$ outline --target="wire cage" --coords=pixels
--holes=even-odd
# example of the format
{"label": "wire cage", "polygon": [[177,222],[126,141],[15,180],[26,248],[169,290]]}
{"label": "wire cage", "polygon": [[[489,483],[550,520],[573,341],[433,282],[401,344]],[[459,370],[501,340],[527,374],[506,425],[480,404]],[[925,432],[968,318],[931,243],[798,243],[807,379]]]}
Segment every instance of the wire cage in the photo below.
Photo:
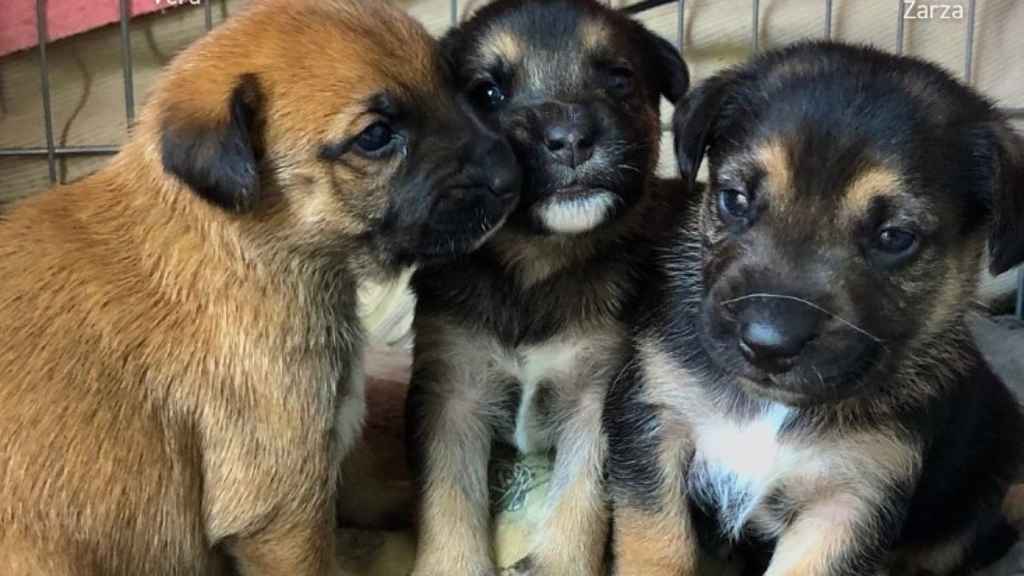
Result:
{"label": "wire cage", "polygon": [[[46,159],[50,184],[58,183],[58,162],[65,158],[105,156],[117,153],[118,145],[104,142],[80,145],[58,144],[55,136],[53,103],[47,47],[50,42],[48,28],[46,0],[35,0],[36,47],[42,106],[41,130],[44,136],[44,146],[0,147],[0,158],[25,158]],[[125,125],[130,128],[135,120],[136,100],[131,29],[133,17],[130,0],[118,0],[118,18],[120,37],[119,53],[123,90]],[[964,33],[962,78],[971,85],[975,80],[975,51],[978,7],[978,0],[961,0],[958,5],[964,14],[963,21]],[[688,47],[685,42],[687,3],[700,0],[640,0],[616,3],[621,10],[633,16],[674,4],[677,17],[679,47],[685,57]],[[908,8],[916,3],[911,0],[890,0],[891,4],[891,16],[895,23],[895,49],[903,53],[906,42]],[[749,4],[750,51],[757,52],[762,46],[762,4],[762,0],[744,0],[736,4]],[[821,12],[821,37],[832,38],[834,27],[834,0],[800,0],[807,5],[807,10]],[[465,7],[472,0],[447,0],[449,24],[456,24]],[[1018,316],[1024,320],[1024,269],[1018,272],[1016,307]],[[204,0],[201,4],[205,30],[213,29],[215,0]],[[1024,106],[1003,108],[1004,114],[1013,119],[1024,120]]]}

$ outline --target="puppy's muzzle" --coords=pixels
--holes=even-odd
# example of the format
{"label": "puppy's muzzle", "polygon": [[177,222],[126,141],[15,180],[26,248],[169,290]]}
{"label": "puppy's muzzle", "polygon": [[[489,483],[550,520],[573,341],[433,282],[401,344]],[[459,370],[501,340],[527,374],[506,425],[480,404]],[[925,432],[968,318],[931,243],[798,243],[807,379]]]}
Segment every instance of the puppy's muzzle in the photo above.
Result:
{"label": "puppy's muzzle", "polygon": [[553,161],[575,170],[593,157],[599,134],[598,127],[591,116],[579,105],[546,104],[536,113],[538,129],[545,148]]}
{"label": "puppy's muzzle", "polygon": [[736,318],[739,348],[746,361],[765,372],[776,374],[787,372],[795,366],[804,348],[819,335],[822,326],[827,317],[818,309],[809,305],[802,299],[794,297],[752,295],[723,304]]}
{"label": "puppy's muzzle", "polygon": [[506,142],[498,138],[488,136],[477,142],[467,145],[465,152],[465,172],[468,189],[487,194],[504,204],[514,203],[518,198],[521,186],[521,171],[513,152]]}

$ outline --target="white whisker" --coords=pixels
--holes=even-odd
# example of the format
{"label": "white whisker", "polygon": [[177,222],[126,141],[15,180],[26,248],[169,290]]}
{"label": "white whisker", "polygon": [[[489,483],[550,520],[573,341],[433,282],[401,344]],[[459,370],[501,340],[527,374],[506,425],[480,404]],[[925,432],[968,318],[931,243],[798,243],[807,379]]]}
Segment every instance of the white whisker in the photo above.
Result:
{"label": "white whisker", "polygon": [[725,306],[751,299],[758,298],[771,298],[789,300],[799,302],[815,309],[834,318],[850,328],[880,344],[884,343],[884,340],[876,336],[846,319],[808,300],[794,296],[768,293],[755,293],[728,300],[721,302],[721,305]]}

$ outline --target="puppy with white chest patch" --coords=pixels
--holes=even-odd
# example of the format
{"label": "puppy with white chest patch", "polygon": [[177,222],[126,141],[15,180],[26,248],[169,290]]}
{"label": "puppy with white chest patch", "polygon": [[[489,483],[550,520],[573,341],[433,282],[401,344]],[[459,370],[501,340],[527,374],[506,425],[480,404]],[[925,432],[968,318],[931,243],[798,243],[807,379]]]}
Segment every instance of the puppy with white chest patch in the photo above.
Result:
{"label": "puppy with white chest patch", "polygon": [[557,576],[600,573],[607,534],[607,509],[603,483],[605,444],[600,418],[606,388],[624,354],[625,320],[632,308],[638,268],[647,263],[650,242],[682,189],[654,177],[660,133],[658,104],[663,96],[675,102],[688,88],[688,72],[675,48],[631,19],[593,0],[502,0],[488,5],[441,41],[458,79],[485,123],[507,136],[524,169],[523,198],[505,226],[474,256],[419,270],[412,281],[417,294],[415,359],[409,403],[410,436],[421,495],[416,576],[484,576],[495,572],[489,525],[488,462],[494,442],[508,444],[522,453],[555,451],[555,464],[546,515],[532,540],[529,555],[512,571]]}
{"label": "puppy with white chest patch", "polygon": [[409,265],[463,253],[483,242],[518,200],[519,167],[508,144],[469,115],[452,87],[434,39],[398,7],[373,0],[259,0],[178,56],[158,83],[130,140],[109,165],[87,179],[28,198],[0,216],[0,525],[0,574],[7,576],[92,576],[337,575],[334,505],[341,459],[360,433],[364,408],[362,360],[365,327],[357,314],[357,293],[366,283],[397,279]]}
{"label": "puppy with white chest patch", "polygon": [[748,64],[712,77],[676,110],[676,149],[683,175],[692,178],[706,153],[711,174],[707,191],[680,214],[677,232],[660,250],[634,330],[632,362],[610,391],[605,415],[610,441],[609,480],[614,503],[614,556],[617,576],[697,575],[699,549],[733,549],[747,558],[747,573],[786,576],[898,574],[950,574],[988,562],[1016,537],[999,513],[1001,501],[1021,470],[1024,425],[1017,401],[981,358],[965,323],[987,241],[992,272],[1000,273],[1024,260],[1024,144],[991,104],[933,65],[865,48],[812,42],[761,55]]}

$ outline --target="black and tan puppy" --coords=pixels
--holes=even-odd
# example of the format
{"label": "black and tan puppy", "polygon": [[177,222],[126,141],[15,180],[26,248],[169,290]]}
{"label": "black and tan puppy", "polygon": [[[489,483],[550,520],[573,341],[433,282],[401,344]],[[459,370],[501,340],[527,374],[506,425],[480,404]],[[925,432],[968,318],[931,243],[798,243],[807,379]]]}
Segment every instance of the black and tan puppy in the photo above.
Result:
{"label": "black and tan puppy", "polygon": [[886,567],[894,574],[949,574],[998,538],[1000,501],[1020,467],[1024,428],[1017,403],[980,357],[963,320],[976,288],[976,274],[988,240],[993,272],[1001,272],[1024,259],[1024,145],[992,105],[933,65],[860,47],[810,42],[770,53],[706,81],[678,111],[674,122],[682,174],[692,178],[706,152],[710,163],[709,189],[682,216],[675,238],[663,247],[637,326],[633,362],[609,394],[610,473],[613,497],[617,575],[695,574],[698,533],[714,538],[704,544],[735,544],[766,553],[749,572],[773,575],[871,575]]}
{"label": "black and tan puppy", "polygon": [[636,288],[637,268],[647,263],[649,241],[666,213],[665,196],[682,194],[653,176],[660,137],[659,104],[662,95],[675,101],[688,87],[688,72],[675,48],[631,19],[592,0],[504,0],[488,5],[441,41],[447,56],[453,61],[458,83],[474,102],[483,121],[508,136],[524,168],[523,198],[506,225],[476,255],[418,272],[413,283],[419,299],[415,317],[416,345],[410,405],[411,438],[422,495],[416,576],[488,575],[494,573],[490,538],[487,466],[493,443],[502,442],[524,453],[553,450],[556,454],[548,508],[527,558],[516,565],[516,572],[556,575],[598,574],[608,529],[602,474],[605,446],[600,417],[606,386],[624,355],[624,325]]}
{"label": "black and tan puppy", "polygon": [[388,3],[361,0],[261,1],[183,53],[158,84],[131,141],[107,168],[79,183],[49,191],[17,205],[0,220],[0,453],[0,572],[4,575],[201,575],[230,574],[335,575],[332,501],[340,459],[359,432],[363,413],[362,328],[356,313],[356,290],[365,281],[386,280],[414,261],[461,253],[481,242],[515,204],[519,171],[510,147],[465,113],[443,71],[436,44],[420,26]]}

